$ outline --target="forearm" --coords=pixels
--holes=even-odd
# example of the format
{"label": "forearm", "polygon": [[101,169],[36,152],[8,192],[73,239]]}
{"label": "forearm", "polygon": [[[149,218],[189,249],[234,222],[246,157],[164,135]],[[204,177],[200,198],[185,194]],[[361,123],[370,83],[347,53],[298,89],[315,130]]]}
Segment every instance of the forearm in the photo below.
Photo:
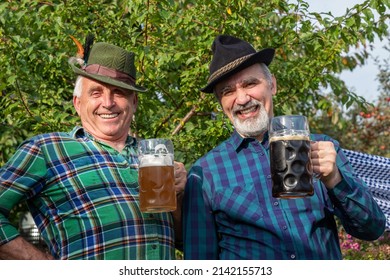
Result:
{"label": "forearm", "polygon": [[365,240],[375,240],[383,233],[385,226],[386,218],[381,210],[365,186],[361,184],[359,179],[355,179],[350,177],[346,177],[329,192],[330,197],[335,206],[337,215],[340,219],[347,232],[357,238]]}
{"label": "forearm", "polygon": [[38,248],[31,244],[21,237],[17,237],[11,241],[1,246],[0,247],[0,259],[7,260],[47,260],[54,259],[50,254],[42,251],[38,249]]}
{"label": "forearm", "polygon": [[177,202],[177,208],[172,214],[173,219],[174,223],[175,241],[175,245],[177,249],[182,250],[183,243],[182,224],[182,202],[184,194],[184,192],[178,192],[176,196]]}

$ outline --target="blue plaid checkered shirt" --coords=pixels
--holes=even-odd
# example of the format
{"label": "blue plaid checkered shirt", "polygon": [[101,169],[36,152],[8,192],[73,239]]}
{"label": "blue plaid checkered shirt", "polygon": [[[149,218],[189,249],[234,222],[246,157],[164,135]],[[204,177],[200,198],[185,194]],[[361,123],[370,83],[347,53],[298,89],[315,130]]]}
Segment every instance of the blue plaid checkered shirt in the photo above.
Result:
{"label": "blue plaid checkered shirt", "polygon": [[337,165],[344,179],[333,189],[328,191],[320,181],[315,181],[315,194],[310,198],[284,200],[272,198],[272,191],[269,158],[269,144],[267,138],[261,143],[254,139],[241,137],[235,131],[231,137],[196,162],[190,170],[185,191],[183,214],[184,240],[184,259],[342,259],[339,243],[337,225],[335,219],[336,215],[348,233],[358,238],[370,240],[378,238],[384,231],[385,217],[364,182],[355,175],[347,159],[336,141],[324,135],[311,135],[312,140],[334,141],[337,152]]}

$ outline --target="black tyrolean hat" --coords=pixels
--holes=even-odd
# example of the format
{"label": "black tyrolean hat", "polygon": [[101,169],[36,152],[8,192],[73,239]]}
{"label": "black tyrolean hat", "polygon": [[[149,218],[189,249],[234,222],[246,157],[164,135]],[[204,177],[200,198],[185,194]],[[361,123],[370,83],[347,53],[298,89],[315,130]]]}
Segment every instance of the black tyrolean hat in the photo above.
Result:
{"label": "black tyrolean hat", "polygon": [[271,62],[274,56],[275,50],[271,48],[266,48],[257,52],[249,43],[233,36],[225,35],[218,35],[213,42],[212,47],[213,57],[209,67],[210,74],[206,86],[200,90],[206,93],[212,93],[215,85],[222,80],[236,73],[241,70],[250,66],[256,63],[263,63],[268,66]]}

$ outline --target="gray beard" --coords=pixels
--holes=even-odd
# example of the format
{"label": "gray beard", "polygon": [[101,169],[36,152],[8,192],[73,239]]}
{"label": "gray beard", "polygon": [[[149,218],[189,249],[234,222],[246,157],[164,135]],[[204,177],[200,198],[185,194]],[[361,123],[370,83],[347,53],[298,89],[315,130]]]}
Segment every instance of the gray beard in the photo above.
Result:
{"label": "gray beard", "polygon": [[259,102],[258,104],[260,107],[260,113],[257,117],[253,118],[246,119],[242,121],[234,114],[232,115],[233,119],[233,124],[238,133],[245,137],[251,137],[255,138],[262,135],[268,130],[269,118],[268,114],[265,109],[262,103]]}

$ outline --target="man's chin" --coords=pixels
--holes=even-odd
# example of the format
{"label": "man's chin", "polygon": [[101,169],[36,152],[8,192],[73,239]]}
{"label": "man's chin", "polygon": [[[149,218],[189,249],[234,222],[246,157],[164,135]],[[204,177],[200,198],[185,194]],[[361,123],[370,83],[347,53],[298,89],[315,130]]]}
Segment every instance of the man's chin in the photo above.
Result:
{"label": "man's chin", "polygon": [[257,138],[263,135],[266,131],[267,130],[263,131],[251,131],[249,132],[245,131],[241,131],[237,130],[237,131],[241,136],[249,138]]}
{"label": "man's chin", "polygon": [[267,131],[268,127],[260,126],[259,128],[259,124],[256,124],[244,125],[241,123],[238,125],[237,126],[235,122],[234,124],[235,128],[237,132],[241,135],[245,137],[249,137],[256,138],[263,135],[266,131]]}

